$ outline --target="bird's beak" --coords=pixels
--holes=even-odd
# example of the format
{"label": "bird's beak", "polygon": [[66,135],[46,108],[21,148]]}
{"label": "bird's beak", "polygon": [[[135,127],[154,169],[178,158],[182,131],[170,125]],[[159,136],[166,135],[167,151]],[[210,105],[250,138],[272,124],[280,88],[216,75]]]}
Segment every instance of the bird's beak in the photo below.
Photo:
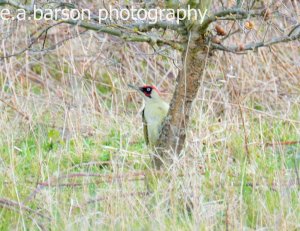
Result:
{"label": "bird's beak", "polygon": [[135,90],[144,98],[146,98],[142,90],[142,88],[135,86],[131,84],[127,84],[129,85],[127,86]]}

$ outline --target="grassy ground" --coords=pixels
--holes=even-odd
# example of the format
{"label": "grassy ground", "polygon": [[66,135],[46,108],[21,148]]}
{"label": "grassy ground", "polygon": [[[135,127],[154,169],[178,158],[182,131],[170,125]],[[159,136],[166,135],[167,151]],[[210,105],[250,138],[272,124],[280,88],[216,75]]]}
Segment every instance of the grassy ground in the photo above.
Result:
{"label": "grassy ground", "polygon": [[[148,194],[143,176],[150,171],[148,153],[142,137],[142,125],[140,113],[142,106],[141,99],[127,88],[127,83],[154,83],[163,91],[166,101],[170,99],[178,69],[178,54],[167,51],[154,55],[150,47],[139,44],[125,44],[114,38],[86,32],[80,37],[68,41],[48,53],[29,51],[22,55],[1,61],[0,70],[1,89],[0,120],[0,230],[155,230],[296,230],[300,229],[299,174],[300,169],[299,70],[300,56],[299,43],[279,46],[242,56],[216,54],[202,83],[201,90],[194,104],[192,122],[187,132],[188,138],[183,157],[171,169],[158,173],[158,186],[154,193]],[[59,33],[49,33],[46,46],[78,31],[61,27]],[[13,52],[25,45],[15,37],[15,45],[2,44],[2,50]],[[33,33],[30,29],[20,26],[14,35]]]}

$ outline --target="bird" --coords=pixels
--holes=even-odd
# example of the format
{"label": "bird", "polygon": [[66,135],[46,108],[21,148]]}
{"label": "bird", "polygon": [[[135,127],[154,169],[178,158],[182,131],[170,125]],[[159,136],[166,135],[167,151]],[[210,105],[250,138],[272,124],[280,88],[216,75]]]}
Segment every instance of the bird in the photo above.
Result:
{"label": "bird", "polygon": [[146,144],[150,147],[155,147],[159,138],[162,127],[163,122],[167,115],[169,108],[169,104],[163,100],[160,96],[159,90],[154,86],[149,85],[145,85],[141,87],[133,86],[135,85],[128,84],[129,87],[135,90],[141,94],[145,102],[145,105],[142,114],[144,132],[144,136]]}

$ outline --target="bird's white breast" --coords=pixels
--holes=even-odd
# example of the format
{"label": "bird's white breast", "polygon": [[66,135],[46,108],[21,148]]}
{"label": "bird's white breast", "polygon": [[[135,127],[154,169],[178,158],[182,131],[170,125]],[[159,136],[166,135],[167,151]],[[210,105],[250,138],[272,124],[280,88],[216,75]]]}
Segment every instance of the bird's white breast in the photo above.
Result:
{"label": "bird's white breast", "polygon": [[150,145],[154,145],[156,142],[158,140],[161,128],[161,125],[168,112],[169,106],[166,102],[165,102],[161,100],[159,101],[147,102],[145,106],[144,116],[147,124],[148,134]]}

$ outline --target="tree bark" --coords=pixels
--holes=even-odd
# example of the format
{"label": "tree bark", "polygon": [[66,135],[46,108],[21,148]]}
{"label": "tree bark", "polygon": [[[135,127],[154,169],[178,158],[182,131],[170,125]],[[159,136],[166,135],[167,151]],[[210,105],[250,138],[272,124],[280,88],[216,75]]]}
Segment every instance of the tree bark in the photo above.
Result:
{"label": "tree bark", "polygon": [[192,103],[196,97],[200,87],[201,79],[204,73],[208,55],[208,48],[205,42],[205,35],[197,31],[190,31],[189,37],[189,41],[182,55],[183,67],[181,71],[179,71],[176,81],[175,91],[172,98],[169,111],[163,125],[158,144],[156,146],[156,154],[154,157],[154,164],[156,169],[160,169],[165,164],[170,164],[180,154],[184,147],[186,136],[186,130],[190,120]]}
{"label": "tree bark", "polygon": [[[186,131],[190,120],[192,104],[196,97],[201,83],[201,79],[204,73],[209,51],[205,41],[205,36],[207,27],[203,28],[199,22],[187,21],[185,27],[190,28],[187,38],[187,43],[184,52],[182,52],[182,57],[183,67],[181,71],[179,71],[176,81],[175,89],[168,114],[163,124],[159,140],[156,146],[153,162],[155,168],[159,169],[163,166],[173,163],[174,159],[178,157],[184,148],[186,136]],[[213,0],[194,1],[196,0],[188,0],[188,4],[194,8],[199,9],[203,12],[208,12],[211,4]]]}

